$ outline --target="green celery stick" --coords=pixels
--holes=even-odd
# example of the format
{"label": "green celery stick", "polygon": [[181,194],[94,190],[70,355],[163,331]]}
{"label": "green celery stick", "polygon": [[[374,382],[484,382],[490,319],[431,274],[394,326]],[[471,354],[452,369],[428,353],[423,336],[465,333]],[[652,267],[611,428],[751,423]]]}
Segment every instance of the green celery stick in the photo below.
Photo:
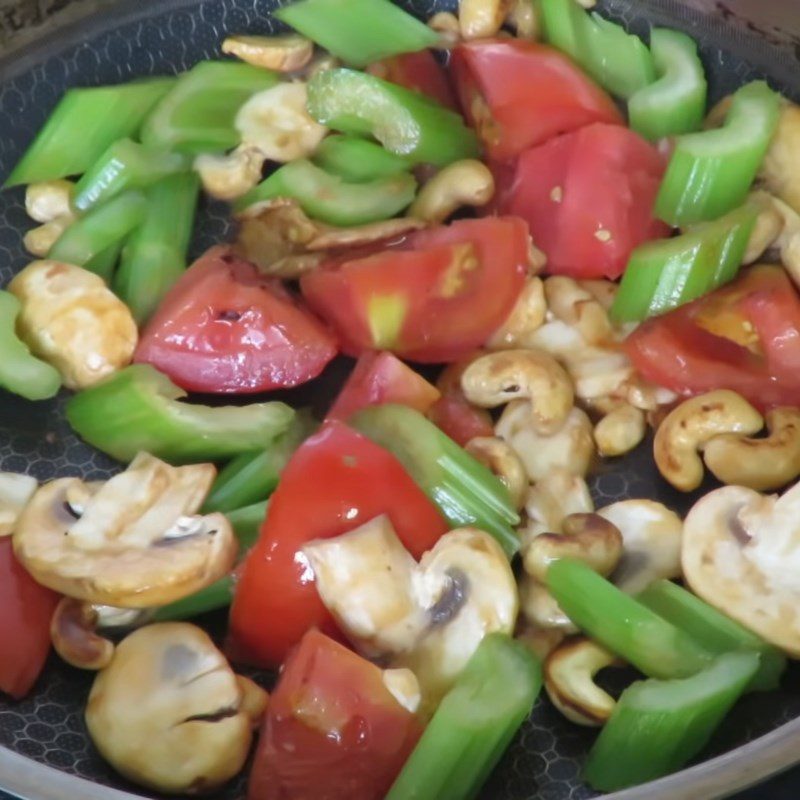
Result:
{"label": "green celery stick", "polygon": [[411,164],[402,157],[389,152],[377,143],[358,137],[338,134],[326,137],[314,153],[313,160],[317,166],[352,183],[362,183],[403,174],[409,171]]}

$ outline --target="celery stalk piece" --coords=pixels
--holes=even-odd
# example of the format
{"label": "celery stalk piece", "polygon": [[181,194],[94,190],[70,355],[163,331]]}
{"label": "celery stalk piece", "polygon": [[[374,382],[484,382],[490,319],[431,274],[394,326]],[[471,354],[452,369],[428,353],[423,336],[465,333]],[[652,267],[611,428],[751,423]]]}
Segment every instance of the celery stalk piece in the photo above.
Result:
{"label": "celery stalk piece", "polygon": [[393,55],[419,51],[439,44],[439,36],[435,31],[388,0],[300,0],[275,11],[275,16],[343,61],[354,66],[361,67]]}
{"label": "celery stalk piece", "polygon": [[110,285],[123,247],[123,241],[120,241],[100,252],[94,256],[84,265],[84,269],[94,273],[102,277]]}
{"label": "celery stalk piece", "polygon": [[510,558],[519,550],[519,539],[511,526],[518,524],[519,519],[506,488],[491,472],[460,447],[420,413],[406,406],[388,404],[365,409],[354,415],[348,424],[393,454],[441,512],[452,528],[472,526],[485,531],[495,537]]}
{"label": "celery stalk piece", "polygon": [[223,151],[234,147],[240,143],[240,136],[234,125],[237,112],[251,96],[275,85],[279,79],[275,73],[248,64],[229,61],[203,61],[179,77],[175,86],[160,102],[145,121],[141,136],[145,145],[194,154]]}
{"label": "celery stalk piece", "polygon": [[701,128],[706,108],[707,86],[704,69],[697,52],[697,46],[693,39],[682,32],[666,29],[653,29],[651,33],[651,50],[659,77],[654,83],[641,89],[631,96],[628,103],[630,127],[650,140],[693,132]]}
{"label": "celery stalk piece", "polygon": [[146,192],[147,208],[144,220],[128,239],[122,253],[122,259],[114,281],[114,290],[129,307],[138,323],[143,324],[154,311],[167,292],[186,269],[188,248],[193,231],[200,186],[199,178],[193,173],[186,172],[167,177],[150,187]]}
{"label": "celery stalk piece", "polygon": [[313,76],[308,85],[308,112],[319,122],[344,133],[362,136],[372,136],[391,153],[407,157],[411,164],[426,163],[443,166],[460,159],[478,157],[480,150],[477,137],[458,114],[445,108],[425,96],[365,73],[347,69],[333,69],[320,72]]}
{"label": "celery stalk piece", "polygon": [[763,81],[754,81],[741,88],[735,94],[723,128],[687,134],[678,138],[656,200],[655,210],[658,217],[672,225],[681,226],[715,219],[739,206],[744,202],[770,144],[779,119],[780,96]]}
{"label": "celery stalk piece", "polygon": [[314,163],[329,173],[339,176],[348,182],[361,183],[383,178],[389,178],[409,171],[412,165],[402,157],[389,152],[377,143],[354,136],[340,135],[330,135],[322,141],[313,156]]}
{"label": "celery stalk piece", "polygon": [[452,688],[444,698],[386,797],[386,800],[466,800],[477,795],[486,779],[510,743],[521,724],[530,714],[542,684],[541,668],[525,646],[502,634],[491,634],[483,640]]}
{"label": "celery stalk piece", "polygon": [[106,204],[94,209],[68,227],[48,253],[48,259],[59,261],[83,267],[107,268],[107,263],[101,254],[119,244],[142,222],[146,215],[147,203],[145,196],[141,193],[132,191],[119,196]]}
{"label": "celery stalk piece", "polygon": [[686,633],[714,654],[723,654],[727,652],[742,650],[752,650],[760,655],[759,669],[747,689],[751,691],[769,691],[777,688],[787,664],[786,656],[778,649],[682,587],[667,580],[658,580],[635,597],[638,601]]}
{"label": "celery stalk piece", "polygon": [[30,400],[38,400],[49,399],[57,393],[61,385],[61,379],[57,370],[49,364],[33,356],[25,343],[19,339],[14,328],[21,307],[18,298],[9,292],[0,290],[0,387]]}
{"label": "celery stalk piece", "polygon": [[649,676],[666,679],[689,677],[709,665],[713,655],[687,634],[623,592],[582,562],[565,559],[553,563],[548,571],[547,586],[571,621],[588,635]]}
{"label": "celery stalk piece", "polygon": [[17,164],[5,183],[6,187],[68,177],[85,173],[112,143],[120,139],[137,135],[144,120],[153,108],[175,84],[175,79],[169,76],[142,80],[116,86],[71,89],[64,96],[50,116],[38,135]]}
{"label": "celery stalk piece", "polygon": [[701,750],[758,670],[759,656],[754,651],[723,654],[707,668],[693,676],[682,680],[663,681],[653,680],[636,682],[623,692],[612,714],[590,752],[584,775],[588,783],[597,790],[609,792],[649,781],[678,770]]}
{"label": "celery stalk piece", "polygon": [[292,198],[298,201],[305,212],[311,217],[329,224],[343,227],[364,224],[391,218],[410,205],[414,198],[417,186],[415,178],[408,172],[363,183],[347,183],[337,176],[329,174],[304,158],[287,163],[271,174],[267,179],[238,201],[235,207],[241,210],[263,201],[278,198]]}
{"label": "celery stalk piece", "polygon": [[261,527],[266,517],[270,500],[266,499],[259,502],[224,513],[232,525],[240,546],[240,553],[243,555],[254,546],[259,536]]}
{"label": "celery stalk piece", "polygon": [[170,175],[187,170],[191,167],[189,160],[182,154],[152,149],[128,139],[121,139],[111,145],[76,184],[73,205],[80,212],[84,213],[96,206],[106,202],[128,189],[139,189],[144,188]]}
{"label": "celery stalk piece", "polygon": [[107,454],[123,462],[130,462],[138,452],[145,451],[174,464],[222,460],[234,457],[259,445],[264,447],[289,428],[296,414],[287,404],[275,401],[238,407],[230,406],[212,407],[181,402],[186,393],[150,365],[139,364],[128,367],[100,383],[73,396],[67,404],[66,416],[74,430],[85,440]]}

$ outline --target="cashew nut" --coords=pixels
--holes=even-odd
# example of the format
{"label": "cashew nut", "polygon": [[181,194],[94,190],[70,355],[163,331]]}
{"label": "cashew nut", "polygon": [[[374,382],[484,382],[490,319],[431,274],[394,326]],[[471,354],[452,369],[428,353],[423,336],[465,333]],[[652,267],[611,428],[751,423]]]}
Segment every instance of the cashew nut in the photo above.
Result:
{"label": "cashew nut", "polygon": [[594,431],[594,439],[601,456],[617,456],[625,454],[635,448],[644,438],[646,431],[646,418],[644,412],[627,403],[622,403],[616,408],[610,411],[596,424]]}
{"label": "cashew nut", "polygon": [[463,38],[468,40],[495,36],[499,32],[508,13],[510,5],[510,0],[459,0],[459,17],[460,31]]}
{"label": "cashew nut", "polygon": [[13,533],[20,515],[33,496],[38,486],[37,479],[27,475],[9,472],[0,472],[0,539]]}
{"label": "cashew nut", "polygon": [[226,37],[222,45],[222,52],[254,66],[285,73],[300,70],[307,66],[311,60],[314,52],[313,42],[299,35],[289,34],[278,36],[257,36],[239,35]]}
{"label": "cashew nut", "polygon": [[462,389],[467,399],[478,406],[492,408],[519,399],[528,399],[533,428],[541,435],[552,435],[562,429],[571,411],[574,397],[571,381],[564,370],[553,357],[541,350],[519,349],[491,353],[477,359],[465,370],[461,381]]}
{"label": "cashew nut", "polygon": [[438,12],[428,19],[427,25],[433,30],[440,34],[442,40],[441,46],[447,49],[451,48],[458,44],[461,39],[461,33],[459,19],[453,14],[449,12]]}
{"label": "cashew nut", "polygon": [[512,0],[511,6],[506,17],[506,21],[514,31],[517,37],[522,39],[535,40],[539,37],[541,27],[541,23],[538,9],[538,5],[528,0]]}
{"label": "cashew nut", "polygon": [[678,399],[678,395],[670,390],[653,384],[641,377],[638,373],[634,374],[621,384],[618,390],[618,396],[624,399],[631,405],[644,411],[651,412],[657,412],[667,406],[671,406]]}
{"label": "cashew nut", "polygon": [[494,194],[495,186],[494,178],[490,170],[482,162],[472,159],[465,159],[446,166],[436,174],[422,187],[407,213],[411,217],[431,223],[442,223],[463,206],[481,207],[490,201]]}
{"label": "cashew nut", "polygon": [[769,195],[764,192],[755,192],[751,194],[751,198],[762,198],[759,211],[742,260],[743,264],[748,265],[758,260],[765,252],[777,240],[784,228],[784,219]]}
{"label": "cashew nut", "polygon": [[595,571],[604,576],[611,574],[620,560],[623,550],[623,540],[620,532],[613,523],[594,513],[581,513],[568,515],[562,523],[562,533],[543,533],[532,540],[525,550],[523,563],[526,572],[539,582],[545,583],[548,570],[552,563],[563,558],[573,558],[585,562]]}
{"label": "cashew nut", "polygon": [[576,281],[568,277],[559,275],[547,278],[543,284],[548,307],[555,317],[575,328],[587,344],[600,344],[613,340],[614,330],[606,310],[591,293]]}
{"label": "cashew nut", "polygon": [[31,219],[40,223],[48,223],[58,219],[65,218],[73,220],[75,216],[72,207],[72,199],[75,185],[69,180],[53,180],[29,184],[26,189],[25,202],[26,212]]}
{"label": "cashew nut", "polygon": [[525,645],[533,654],[539,662],[543,662],[552,651],[556,649],[565,637],[565,633],[555,628],[542,628],[523,622],[520,629],[514,638]]}
{"label": "cashew nut", "polygon": [[506,350],[512,348],[526,348],[529,343],[529,337],[544,324],[547,312],[547,305],[544,292],[544,282],[538,277],[532,276],[527,278],[520,295],[508,318],[486,343],[486,347],[493,350]]}
{"label": "cashew nut", "polygon": [[241,197],[257,185],[261,179],[263,166],[267,158],[257,147],[242,145],[228,155],[204,154],[197,156],[194,162],[194,169],[199,175],[205,192],[211,197],[225,201],[230,201]]}
{"label": "cashew nut", "polygon": [[743,398],[731,390],[716,390],[685,401],[670,412],[656,431],[654,446],[654,457],[658,468],[663,477],[680,491],[692,491],[701,484],[703,477],[703,463],[698,453],[715,436],[725,433],[735,433],[747,436],[757,433],[763,426],[762,416]]}
{"label": "cashew nut", "polygon": [[529,401],[520,400],[510,403],[504,410],[495,427],[496,435],[509,443],[520,457],[531,481],[540,481],[556,469],[562,469],[574,475],[584,476],[588,471],[596,452],[592,433],[592,424],[585,412],[578,408],[571,408],[561,428],[548,435],[541,435],[534,427]]}
{"label": "cashew nut", "polygon": [[770,434],[763,438],[752,438],[728,434],[717,435],[709,441],[704,450],[704,460],[707,467],[722,483],[743,486],[759,491],[777,490],[800,476],[800,409],[787,407],[774,409],[766,413],[766,426]]}
{"label": "cashew nut", "polygon": [[619,284],[613,281],[604,279],[584,279],[578,281],[579,286],[591,294],[598,303],[608,312],[613,305],[619,289]]}
{"label": "cashew nut", "polygon": [[23,238],[23,245],[28,253],[39,258],[44,258],[67,229],[72,225],[74,218],[69,216],[62,216],[27,231]]}
{"label": "cashew nut", "polygon": [[760,169],[759,178],[768,190],[790,205],[796,212],[800,214],[800,168],[797,162],[797,153],[800,146],[800,106],[785,101],[781,108],[778,124]]}
{"label": "cashew nut", "polygon": [[382,675],[384,685],[398,702],[412,714],[416,714],[421,704],[421,689],[417,678],[412,670],[405,668],[383,670]]}
{"label": "cashew nut", "polygon": [[544,684],[551,702],[568,720],[580,725],[594,727],[603,725],[610,717],[616,704],[615,700],[595,683],[594,677],[600,670],[619,664],[618,658],[590,639],[583,637],[572,637],[563,643],[548,656],[543,665]]}
{"label": "cashew nut", "polygon": [[578,629],[564,612],[546,587],[526,574],[521,579],[519,588],[520,596],[520,611],[529,623],[541,629],[555,629],[565,635],[577,633]]}
{"label": "cashew nut", "polygon": [[522,533],[522,548],[523,552],[534,538],[545,532],[560,533],[565,519],[571,514],[590,513],[595,509],[587,484],[582,477],[574,475],[562,468],[554,468],[529,489],[525,504],[527,523]]}
{"label": "cashew nut", "polygon": [[758,260],[768,249],[773,248],[778,250],[781,262],[796,285],[800,285],[800,214],[784,201],[764,191],[751,192],[750,198],[759,203],[761,209],[748,246],[745,263],[751,263]]}
{"label": "cashew nut", "polygon": [[60,657],[74,667],[89,670],[99,670],[105,668],[110,662],[113,656],[115,647],[112,641],[100,635],[96,631],[98,616],[92,605],[70,597],[62,597],[51,619],[50,633],[54,648]]}
{"label": "cashew nut", "polygon": [[525,468],[515,450],[505,441],[496,437],[475,437],[468,442],[465,448],[467,452],[488,468],[498,477],[508,490],[515,508],[520,509],[524,504],[529,484]]}

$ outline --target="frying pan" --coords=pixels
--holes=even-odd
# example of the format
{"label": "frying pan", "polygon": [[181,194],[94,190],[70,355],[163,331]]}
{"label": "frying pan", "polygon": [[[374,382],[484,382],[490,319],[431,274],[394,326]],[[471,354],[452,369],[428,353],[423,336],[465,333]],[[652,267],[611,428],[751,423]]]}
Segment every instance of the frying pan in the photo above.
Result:
{"label": "frying pan", "polygon": [[[226,33],[273,31],[269,0],[125,0],[113,4],[82,0],[90,12],[66,27],[49,32],[0,59],[0,177],[5,177],[67,87],[118,82],[188,68],[199,59],[218,56],[220,41]],[[0,697],[0,787],[29,800],[120,800],[147,796],[118,777],[93,751],[81,717],[93,675],[76,670],[52,657],[31,697],[17,704]],[[780,691],[743,698],[697,763],[679,774],[613,795],[618,800],[721,797],[800,761],[800,667],[791,667]],[[767,76],[775,87],[791,96],[800,91],[797,68],[800,44],[766,20],[760,29],[719,3],[703,0],[604,0],[601,11],[641,35],[653,24],[683,29],[701,42],[714,100],[749,80]],[[595,734],[564,721],[546,700],[541,700],[481,795],[494,800],[585,800],[596,795],[580,781],[580,766]],[[80,442],[71,432],[63,417],[64,397],[32,405],[0,392],[0,470],[28,472],[42,481],[75,473],[89,480],[107,478],[119,466]],[[653,497],[684,513],[694,498],[678,495],[657,475],[647,443],[632,454],[592,476],[591,487],[598,506],[628,497]],[[28,262],[20,240],[29,226],[20,189],[0,194],[0,286]],[[194,256],[228,235],[225,208],[211,203],[203,208],[192,250]],[[287,398],[323,409],[341,383],[348,366],[335,364],[315,384]],[[759,2],[760,13],[774,11],[774,25],[779,27],[796,0],[777,0],[772,4]],[[419,0],[402,4],[424,17],[453,4],[438,0]],[[220,800],[235,800],[244,796],[243,778],[216,795]],[[225,620],[211,617],[208,625],[218,632]]]}

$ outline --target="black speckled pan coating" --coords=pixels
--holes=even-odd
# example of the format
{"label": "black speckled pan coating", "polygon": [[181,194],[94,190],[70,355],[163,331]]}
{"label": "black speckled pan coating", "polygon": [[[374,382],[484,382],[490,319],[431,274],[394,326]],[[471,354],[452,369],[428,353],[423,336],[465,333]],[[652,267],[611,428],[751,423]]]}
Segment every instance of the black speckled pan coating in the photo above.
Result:
{"label": "black speckled pan coating", "polygon": [[[13,63],[0,61],[0,177],[4,177],[67,87],[118,82],[145,75],[169,73],[187,68],[202,58],[215,57],[225,33],[268,32],[274,27],[268,15],[272,3],[255,0],[162,0],[122,4],[58,35],[50,34],[46,46],[35,44],[20,51]],[[132,790],[95,753],[85,732],[81,713],[92,678],[52,658],[32,697],[17,705],[0,698],[0,744],[33,760],[105,785]],[[793,94],[799,87],[788,83],[798,63],[792,44],[778,44],[720,14],[704,17],[667,0],[607,0],[604,12],[642,34],[651,24],[679,26],[704,42],[703,50],[715,98],[756,77],[769,76],[777,88]],[[542,699],[481,796],[500,799],[581,800],[595,795],[580,782],[579,769],[594,734],[565,721]],[[106,478],[116,467],[111,460],[87,447],[72,434],[63,417],[63,398],[37,405],[17,401],[0,392],[0,469],[27,472],[42,480],[76,473],[88,479]],[[707,752],[708,757],[737,747],[800,715],[800,696],[796,670],[791,670],[783,691],[750,697],[741,702]],[[606,467],[591,482],[598,506],[627,497],[653,497],[684,512],[691,498],[678,496],[659,478],[652,463],[648,444],[629,457]],[[22,190],[0,193],[0,286],[28,262],[20,240],[30,224],[24,212]],[[193,255],[225,237],[228,229],[223,207],[205,207],[198,223]],[[320,407],[331,397],[346,371],[341,365],[335,366],[300,399]],[[419,2],[405,4],[424,16],[447,7],[447,3]],[[241,779],[217,796],[231,800],[244,796]],[[219,631],[222,620],[213,618],[208,624]]]}

